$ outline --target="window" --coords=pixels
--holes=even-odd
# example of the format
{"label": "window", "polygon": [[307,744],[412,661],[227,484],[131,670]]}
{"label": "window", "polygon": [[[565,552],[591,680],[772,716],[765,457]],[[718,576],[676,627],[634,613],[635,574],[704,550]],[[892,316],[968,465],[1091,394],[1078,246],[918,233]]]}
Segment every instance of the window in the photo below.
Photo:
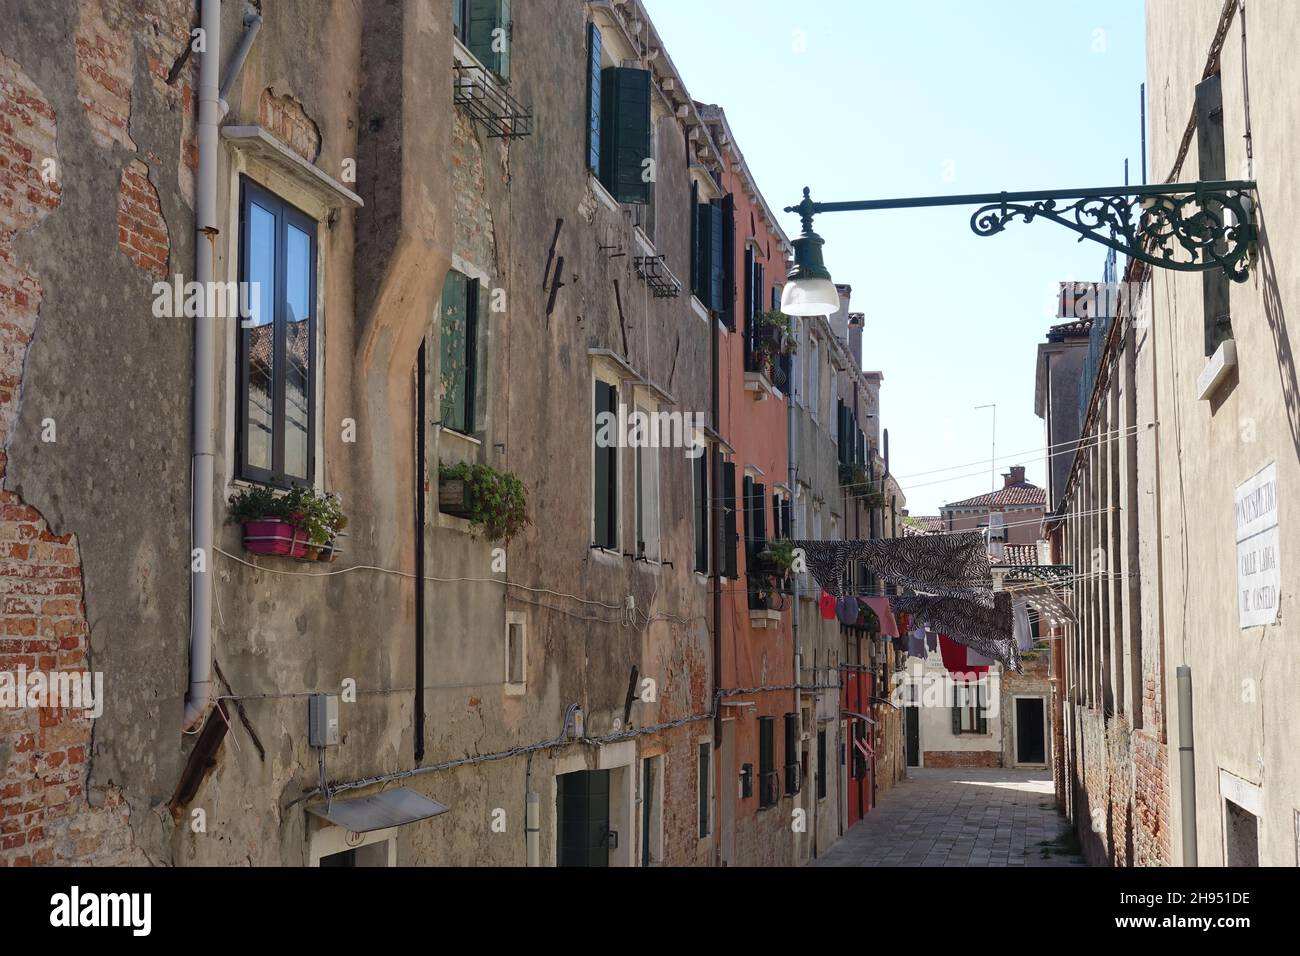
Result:
{"label": "window", "polygon": [[693,233],[695,244],[693,259],[693,292],[703,305],[721,317],[728,328],[734,328],[734,320],[726,293],[728,272],[726,264],[727,211],[730,207],[730,202],[696,202],[693,207],[695,219]]}
{"label": "window", "polygon": [[759,717],[759,724],[759,791],[760,809],[768,808],[778,803],[780,792],[779,777],[774,765],[774,717]]}
{"label": "window", "polygon": [[711,759],[711,742],[699,742],[698,749],[698,835],[702,839],[711,835],[712,780]]}
{"label": "window", "polygon": [[723,481],[722,501],[724,516],[722,531],[722,576],[732,579],[737,579],[737,540],[736,475],[734,463],[722,463]]}
{"label": "window", "polygon": [[966,682],[955,683],[952,716],[952,731],[954,735],[969,734],[987,734],[987,704],[988,686],[984,681],[970,683]]}
{"label": "window", "polygon": [[594,445],[594,519],[593,546],[609,550],[618,550],[618,438],[611,423],[617,421],[618,386],[596,379],[594,389],[594,414],[593,423]]}
{"label": "window", "polygon": [[642,759],[641,818],[641,866],[650,866],[663,861],[663,781],[664,759],[661,755]]}
{"label": "window", "polygon": [[827,776],[826,772],[827,762],[827,732],[824,725],[818,729],[817,740],[816,796],[818,800],[826,798],[827,793]]}
{"label": "window", "polygon": [[479,280],[470,278],[451,269],[445,278],[440,309],[440,373],[441,399],[440,416],[442,426],[464,434],[473,434],[477,428],[476,403],[478,384],[478,341],[481,312]]}
{"label": "window", "polygon": [[481,64],[495,73],[502,81],[508,81],[510,74],[510,46],[512,34],[511,0],[452,0],[454,34],[470,51]]}
{"label": "window", "polygon": [[792,712],[784,715],[784,749],[785,791],[786,795],[797,795],[800,791],[800,767],[798,755],[798,714]]}
{"label": "window", "polygon": [[249,316],[238,331],[238,457],[240,478],[284,487],[311,483],[314,477],[315,309],[316,267],[316,222],[302,212],[247,179],[241,181],[240,280],[249,284]]}
{"label": "window", "polygon": [[[589,129],[589,150],[593,139],[598,142],[600,182],[616,200],[622,203],[648,203],[650,199],[649,181],[646,173],[652,157],[650,71],[628,67],[607,67],[601,70],[599,101],[600,112],[599,129],[593,138],[593,131]],[[594,99],[594,91],[589,91],[589,103]]]}
{"label": "window", "polygon": [[522,613],[514,612],[507,612],[506,617],[505,644],[505,669],[504,680],[508,692],[513,690],[522,691],[526,683],[526,621]]}
{"label": "window", "polygon": [[808,343],[807,380],[806,405],[814,422],[820,422],[820,352],[816,336],[810,333]]}
{"label": "window", "polygon": [[602,43],[600,30],[595,23],[588,23],[587,50],[588,54],[587,75],[587,102],[588,108],[587,131],[587,166],[590,172],[599,176],[601,152],[601,89]]}
{"label": "window", "polygon": [[708,452],[707,447],[700,447],[698,456],[692,461],[694,496],[694,566],[696,571],[707,574],[709,570],[709,517]]}
{"label": "window", "polygon": [[643,203],[634,204],[632,208],[633,223],[641,229],[653,243],[655,236],[655,175],[657,175],[657,139],[655,127],[652,122],[650,129],[648,158],[652,161],[648,167],[643,169],[643,179],[645,179],[645,199]]}
{"label": "window", "polygon": [[660,558],[659,517],[659,439],[657,432],[657,414],[638,405],[637,412],[645,426],[638,424],[635,435],[636,541],[636,555],[657,562]]}

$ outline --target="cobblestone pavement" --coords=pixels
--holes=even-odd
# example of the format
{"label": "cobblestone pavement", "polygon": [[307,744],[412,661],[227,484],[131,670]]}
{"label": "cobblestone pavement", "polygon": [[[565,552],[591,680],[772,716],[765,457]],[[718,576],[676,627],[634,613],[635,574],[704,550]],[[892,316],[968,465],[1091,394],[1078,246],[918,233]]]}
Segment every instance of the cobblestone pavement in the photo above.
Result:
{"label": "cobblestone pavement", "polygon": [[992,769],[938,769],[908,768],[908,779],[881,795],[879,804],[812,865],[826,866],[948,866],[952,867],[1085,866],[1063,816],[1056,810],[1050,773],[1042,770]]}

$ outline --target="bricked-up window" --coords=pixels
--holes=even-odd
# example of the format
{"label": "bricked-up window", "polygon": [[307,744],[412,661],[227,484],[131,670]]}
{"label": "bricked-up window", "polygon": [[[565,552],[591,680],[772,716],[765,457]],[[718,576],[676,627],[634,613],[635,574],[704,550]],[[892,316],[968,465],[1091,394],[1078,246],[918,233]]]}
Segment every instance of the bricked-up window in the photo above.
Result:
{"label": "bricked-up window", "polygon": [[650,201],[651,141],[651,96],[649,71],[630,67],[606,67],[601,72],[600,113],[600,157],[599,180],[618,202],[646,204]]}
{"label": "bricked-up window", "polygon": [[240,278],[249,285],[250,314],[238,331],[238,442],[239,476],[244,479],[285,487],[311,483],[314,476],[314,444],[316,236],[316,221],[246,178],[241,181]]}
{"label": "bricked-up window", "polygon": [[440,307],[440,418],[442,426],[464,434],[473,434],[477,429],[476,396],[478,385],[478,344],[481,310],[479,281],[451,269],[446,275]]}
{"label": "bricked-up window", "polygon": [[953,690],[952,731],[954,735],[969,734],[987,734],[988,688],[984,681],[977,682],[959,682],[954,685]]}
{"label": "bricked-up window", "polygon": [[511,44],[512,33],[511,0],[452,0],[453,32],[483,66],[491,70],[504,81],[508,81],[510,76]]}
{"label": "bricked-up window", "polygon": [[780,793],[779,776],[774,764],[774,717],[759,717],[759,791],[760,809],[771,807],[778,802]]}
{"label": "bricked-up window", "polygon": [[712,778],[711,759],[711,744],[707,742],[701,742],[698,746],[698,836],[703,839],[711,834],[711,782]]}
{"label": "bricked-up window", "polygon": [[618,437],[608,425],[602,429],[602,423],[608,423],[610,415],[617,419],[618,386],[597,379],[595,383],[593,428],[594,442],[594,525],[593,546],[609,550],[618,550]]}

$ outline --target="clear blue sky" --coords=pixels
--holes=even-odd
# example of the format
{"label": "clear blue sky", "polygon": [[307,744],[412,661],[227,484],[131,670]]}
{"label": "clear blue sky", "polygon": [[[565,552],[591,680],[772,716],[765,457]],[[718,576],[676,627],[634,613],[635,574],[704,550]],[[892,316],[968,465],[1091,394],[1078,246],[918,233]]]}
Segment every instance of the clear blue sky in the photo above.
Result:
{"label": "clear blue sky", "polygon": [[[773,209],[797,202],[804,184],[822,201],[1120,184],[1128,157],[1132,182],[1140,181],[1139,87],[1146,71],[1142,0],[720,0],[645,0],[646,6],[692,97],[723,106],[740,147]],[[941,503],[988,491],[991,415],[973,406],[997,403],[997,480],[1009,464],[1023,463],[1036,484],[1045,481],[1042,423],[1032,411],[1036,347],[1055,320],[1051,295],[1057,281],[1099,279],[1106,249],[1049,222],[1014,224],[997,237],[977,238],[968,227],[970,208],[824,214],[815,221],[834,280],[853,286],[852,308],[866,313],[864,367],[883,371],[882,418],[890,433],[892,470],[903,485],[911,514],[934,514]],[[798,233],[797,217],[781,214],[790,237]],[[973,462],[978,464],[935,474],[933,470]]]}

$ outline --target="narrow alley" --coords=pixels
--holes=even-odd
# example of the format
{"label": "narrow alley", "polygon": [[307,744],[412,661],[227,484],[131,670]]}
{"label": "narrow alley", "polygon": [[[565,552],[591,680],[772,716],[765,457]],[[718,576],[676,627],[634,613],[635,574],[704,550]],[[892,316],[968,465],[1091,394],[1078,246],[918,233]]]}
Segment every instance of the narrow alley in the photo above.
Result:
{"label": "narrow alley", "polygon": [[1055,809],[1050,771],[1009,769],[944,769],[908,768],[908,779],[882,795],[878,806],[815,863],[819,866],[939,866],[962,867],[1046,866],[1084,866],[1065,819]]}

